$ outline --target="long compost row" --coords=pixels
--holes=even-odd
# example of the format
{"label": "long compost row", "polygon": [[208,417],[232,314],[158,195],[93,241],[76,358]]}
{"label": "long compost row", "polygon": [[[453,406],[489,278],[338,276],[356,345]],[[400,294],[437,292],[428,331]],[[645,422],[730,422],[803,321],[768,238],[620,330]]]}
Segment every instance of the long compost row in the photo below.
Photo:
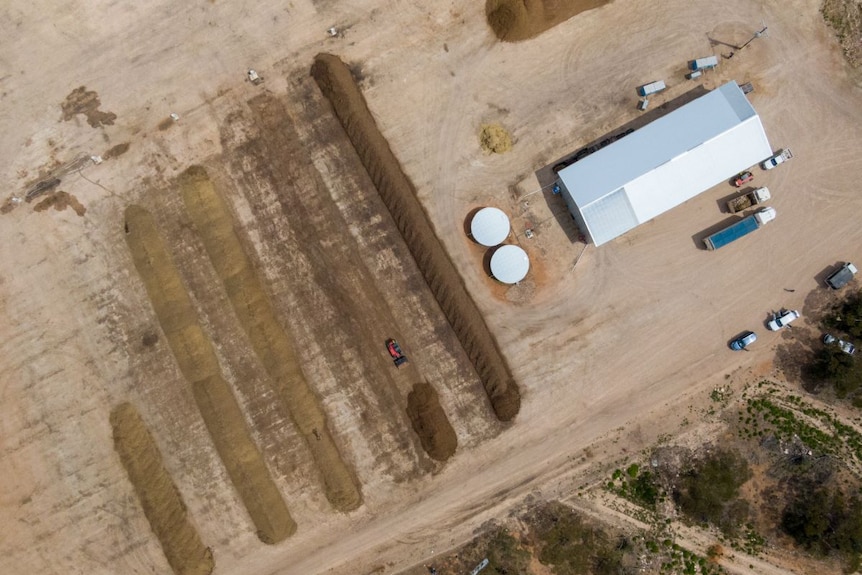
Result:
{"label": "long compost row", "polygon": [[[373,341],[392,331],[399,323],[362,260],[359,249],[320,174],[308,160],[308,147],[301,142],[295,122],[311,122],[305,117],[298,119],[290,116],[281,101],[269,93],[262,93],[247,102],[255,130],[243,131],[241,179],[236,185],[244,190],[247,197],[254,197],[262,182],[271,182],[284,219],[270,218],[303,240],[295,243],[283,241],[283,248],[290,253],[291,265],[304,261],[310,262],[311,276],[294,283],[291,291],[300,298],[305,285],[313,285],[316,297],[338,302],[350,302],[335,326],[320,315],[314,326],[319,334],[318,338],[338,347]],[[424,451],[435,461],[445,461],[454,454],[458,444],[457,436],[431,385],[422,381],[413,361],[398,370],[405,375],[397,380],[413,381],[413,389],[404,398],[404,391],[389,370],[379,373],[367,369],[362,375],[364,381],[375,394],[390,398],[402,409],[407,405],[406,413]],[[318,99],[325,110],[329,107],[309,78],[308,94],[297,94],[303,103],[303,115],[312,113],[305,109]],[[350,368],[355,369],[365,362],[374,361],[370,354],[364,353]],[[340,378],[347,374],[343,363],[334,375]],[[327,134],[319,134],[316,141],[327,142]],[[349,341],[338,343],[340,334],[347,336]],[[344,134],[333,118],[334,129]],[[349,261],[348,267],[338,263]],[[422,401],[410,400],[414,395]],[[424,390],[431,386],[431,394]],[[236,144],[225,143],[225,148]]]}
{"label": "long compost row", "polygon": [[[243,414],[230,388],[224,379],[210,340],[204,332],[185,286],[150,213],[140,206],[130,205],[125,212],[126,239],[136,268],[145,287],[163,332],[184,377],[191,384],[194,398],[209,433],[228,474],[252,520],[261,541],[271,544],[282,541],[295,532],[296,526],[246,425]],[[148,478],[129,474],[132,482],[144,482],[135,486],[137,493],[147,489]]]}
{"label": "long compost row", "polygon": [[323,409],[307,383],[292,343],[276,318],[276,314],[235,232],[233,217],[202,167],[192,166],[179,177],[180,191],[190,218],[223,285],[235,312],[257,355],[272,381],[275,393],[284,403],[296,427],[306,443],[323,481],[326,497],[335,508],[344,511],[355,509],[361,504],[361,494],[352,473],[341,456],[330,432]]}
{"label": "long compost row", "polygon": [[520,392],[507,364],[475,303],[470,296],[451,260],[434,232],[428,217],[417,198],[413,184],[406,176],[384,137],[379,130],[369,109],[347,66],[338,57],[328,54],[321,54],[316,57],[311,73],[324,95],[329,101],[410,250],[413,257],[441,308],[480,377],[497,418],[502,421],[511,421],[520,410]]}
{"label": "long compost row", "polygon": [[211,550],[203,545],[199,535],[188,514],[187,509],[176,486],[164,466],[161,454],[138,411],[130,403],[122,403],[113,409],[110,416],[115,448],[136,492],[148,520],[163,549],[166,559],[177,575],[208,575],[215,568]]}

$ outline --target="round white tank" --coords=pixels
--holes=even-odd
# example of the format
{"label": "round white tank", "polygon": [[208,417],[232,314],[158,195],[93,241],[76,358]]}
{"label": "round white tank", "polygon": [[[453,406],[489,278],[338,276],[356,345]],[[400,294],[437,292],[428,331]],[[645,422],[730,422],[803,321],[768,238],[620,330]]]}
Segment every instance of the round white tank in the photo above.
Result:
{"label": "round white tank", "polygon": [[478,211],[474,216],[471,222],[471,234],[474,240],[483,246],[490,247],[496,246],[503,242],[508,237],[510,230],[510,223],[508,218],[502,210],[492,207],[485,207]]}
{"label": "round white tank", "polygon": [[491,258],[490,265],[493,277],[502,283],[513,284],[520,282],[527,275],[530,265],[528,256],[524,250],[518,246],[514,245],[504,245],[495,251]]}

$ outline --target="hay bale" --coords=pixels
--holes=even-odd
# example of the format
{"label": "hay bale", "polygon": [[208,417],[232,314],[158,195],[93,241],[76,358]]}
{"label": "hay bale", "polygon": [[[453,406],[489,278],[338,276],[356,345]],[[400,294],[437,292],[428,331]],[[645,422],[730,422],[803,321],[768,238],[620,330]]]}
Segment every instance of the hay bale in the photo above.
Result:
{"label": "hay bale", "polygon": [[480,135],[480,145],[486,153],[495,153],[500,154],[511,150],[513,144],[511,135],[504,127],[499,124],[485,124],[481,126]]}

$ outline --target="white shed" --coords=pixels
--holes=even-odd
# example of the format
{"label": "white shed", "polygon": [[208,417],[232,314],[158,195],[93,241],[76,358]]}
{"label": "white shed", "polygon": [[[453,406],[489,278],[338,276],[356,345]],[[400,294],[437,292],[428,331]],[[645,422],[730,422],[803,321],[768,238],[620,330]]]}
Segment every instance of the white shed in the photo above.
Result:
{"label": "white shed", "polygon": [[597,245],[605,243],[673,208],[770,156],[772,151],[759,117],[736,83],[730,82],[702,96],[563,169],[558,173],[563,197],[582,231]]}

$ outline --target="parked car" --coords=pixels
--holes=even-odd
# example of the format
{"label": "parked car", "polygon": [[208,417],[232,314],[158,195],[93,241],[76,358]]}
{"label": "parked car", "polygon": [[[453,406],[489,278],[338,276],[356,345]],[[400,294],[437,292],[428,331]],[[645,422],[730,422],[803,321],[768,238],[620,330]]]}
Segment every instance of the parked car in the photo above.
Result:
{"label": "parked car", "polygon": [[827,285],[833,289],[840,289],[849,283],[857,272],[857,268],[850,262],[845,262],[842,266],[825,279]]}
{"label": "parked car", "polygon": [[767,323],[767,328],[771,331],[776,331],[788,325],[796,319],[800,317],[800,313],[795,310],[782,310],[777,314],[773,314],[773,318]]}
{"label": "parked car", "polygon": [[387,349],[390,355],[393,359],[395,366],[399,367],[408,361],[406,356],[403,353],[398,343],[395,339],[388,339],[386,343]]}
{"label": "parked car", "polygon": [[849,355],[853,355],[856,350],[855,345],[849,342],[839,339],[832,335],[827,333],[823,337],[823,343],[827,345],[836,345],[845,353]]}
{"label": "parked car", "polygon": [[751,171],[743,171],[735,177],[733,182],[736,187],[740,187],[745,184],[752,181],[754,177]]}
{"label": "parked car", "polygon": [[737,338],[731,341],[729,345],[732,350],[738,351],[746,349],[748,346],[756,341],[757,337],[755,333],[750,331],[747,331]]}

